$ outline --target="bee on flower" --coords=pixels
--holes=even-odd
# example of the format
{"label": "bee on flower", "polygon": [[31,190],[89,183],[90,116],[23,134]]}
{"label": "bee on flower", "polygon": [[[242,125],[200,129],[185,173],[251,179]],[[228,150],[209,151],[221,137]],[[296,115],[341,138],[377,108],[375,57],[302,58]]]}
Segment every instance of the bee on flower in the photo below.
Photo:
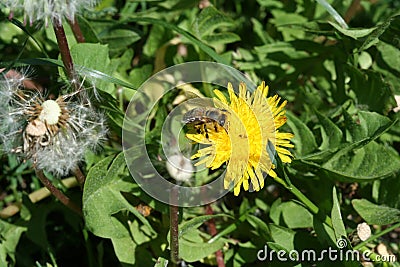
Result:
{"label": "bee on flower", "polygon": [[208,116],[208,120],[199,115],[192,119],[188,118],[190,114],[199,112],[189,111],[184,117],[184,122],[193,124],[197,131],[186,135],[189,139],[197,143],[209,145],[200,149],[192,157],[192,159],[200,158],[196,165],[205,164],[206,168],[216,169],[226,162],[226,173],[224,179],[224,186],[226,190],[233,185],[234,189],[234,195],[239,195],[242,186],[245,191],[249,190],[250,184],[255,191],[259,191],[264,185],[264,172],[274,178],[278,176],[275,172],[276,165],[274,157],[276,153],[283,163],[290,163],[293,157],[288,148],[294,148],[290,141],[294,134],[281,132],[277,129],[286,123],[285,109],[286,101],[281,102],[278,95],[268,97],[268,87],[264,82],[252,93],[248,92],[245,84],[241,83],[239,87],[239,94],[236,95],[231,84],[228,84],[229,102],[221,91],[215,90],[214,104],[221,112],[212,112],[213,116]]}
{"label": "bee on flower", "polygon": [[107,132],[104,115],[94,109],[89,101],[82,99],[80,91],[58,96],[54,99],[46,98],[41,91],[34,89],[28,89],[23,86],[24,77],[4,77],[0,82],[0,138],[4,152],[16,153],[25,160],[31,160],[36,168],[45,170],[59,176],[68,175],[82,160],[87,149],[94,150],[105,140]]}

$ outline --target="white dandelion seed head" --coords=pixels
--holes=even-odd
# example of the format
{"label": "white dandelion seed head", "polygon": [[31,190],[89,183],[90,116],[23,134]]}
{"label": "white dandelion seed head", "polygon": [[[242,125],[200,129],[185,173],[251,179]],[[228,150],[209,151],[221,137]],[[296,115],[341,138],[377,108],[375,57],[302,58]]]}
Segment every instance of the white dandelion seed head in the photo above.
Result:
{"label": "white dandelion seed head", "polygon": [[31,25],[36,21],[40,21],[44,20],[46,25],[47,25],[49,21],[54,21],[61,22],[64,16],[65,17],[70,20],[74,21],[76,13],[83,10],[93,8],[97,4],[98,0],[3,0],[3,5],[10,10],[10,18],[15,14],[24,14],[24,20],[25,24],[28,20]]}
{"label": "white dandelion seed head", "polygon": [[79,94],[86,89],[59,96],[56,100],[48,99],[37,90],[27,89],[26,84],[26,75],[4,75],[4,79],[0,79],[0,140],[3,144],[2,149],[7,152],[18,153],[23,159],[30,159],[39,168],[58,176],[66,176],[83,161],[85,152],[89,150],[95,151],[106,139],[107,133],[106,120],[104,114],[97,111],[91,103],[87,94]]}

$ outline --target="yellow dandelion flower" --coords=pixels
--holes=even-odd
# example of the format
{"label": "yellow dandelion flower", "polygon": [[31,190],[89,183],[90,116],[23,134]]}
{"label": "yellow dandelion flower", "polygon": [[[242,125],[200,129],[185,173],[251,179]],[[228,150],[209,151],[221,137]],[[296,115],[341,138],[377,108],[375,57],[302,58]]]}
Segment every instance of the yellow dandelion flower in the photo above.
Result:
{"label": "yellow dandelion flower", "polygon": [[214,122],[210,127],[198,127],[198,133],[192,134],[188,133],[187,137],[195,142],[208,145],[204,148],[200,149],[193,155],[191,159],[200,158],[196,165],[205,164],[206,168],[215,169],[219,168],[222,164],[227,163],[224,185],[225,189],[229,188],[233,182],[234,188],[234,195],[238,195],[242,186],[245,191],[249,190],[250,182],[254,191],[259,191],[264,185],[263,173],[268,173],[271,177],[276,177],[274,161],[272,153],[276,152],[283,163],[290,163],[293,155],[286,149],[295,147],[289,141],[294,135],[290,133],[281,133],[278,129],[287,121],[284,108],[287,102],[280,103],[281,98],[277,95],[267,98],[268,87],[264,82],[252,93],[248,92],[245,83],[240,83],[238,97],[234,91],[232,85],[228,83],[229,102],[225,97],[223,93],[218,90],[213,91],[218,98],[214,98],[214,105],[221,110],[225,111],[227,118],[224,126]]}

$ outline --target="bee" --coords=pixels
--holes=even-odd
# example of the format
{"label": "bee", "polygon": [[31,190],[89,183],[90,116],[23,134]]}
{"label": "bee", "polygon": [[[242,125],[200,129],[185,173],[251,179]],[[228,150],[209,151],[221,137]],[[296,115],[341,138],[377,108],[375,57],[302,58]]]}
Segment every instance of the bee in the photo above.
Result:
{"label": "bee", "polygon": [[197,129],[199,134],[201,131],[201,126],[205,133],[206,138],[209,138],[207,129],[208,125],[212,125],[216,133],[218,130],[218,125],[226,129],[228,128],[228,115],[230,114],[226,109],[222,109],[209,107],[200,107],[190,110],[184,114],[182,122],[185,124],[191,124]]}

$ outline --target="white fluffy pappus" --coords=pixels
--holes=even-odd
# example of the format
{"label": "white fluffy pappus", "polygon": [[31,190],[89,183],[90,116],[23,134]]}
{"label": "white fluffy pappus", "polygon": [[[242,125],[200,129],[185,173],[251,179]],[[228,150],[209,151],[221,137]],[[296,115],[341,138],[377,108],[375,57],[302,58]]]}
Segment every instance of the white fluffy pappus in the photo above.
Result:
{"label": "white fluffy pappus", "polygon": [[95,150],[105,141],[108,132],[104,114],[96,110],[87,98],[83,98],[79,92],[70,93],[51,100],[47,99],[38,91],[23,88],[22,83],[3,79],[0,82],[0,138],[5,152],[17,153],[21,158],[31,160],[36,167],[59,176],[66,176],[82,161],[87,150]]}
{"label": "white fluffy pappus", "polygon": [[44,20],[47,26],[49,21],[56,21],[61,22],[64,17],[72,21],[74,21],[76,13],[84,9],[88,9],[92,8],[97,4],[98,0],[3,0],[1,4],[10,10],[10,17],[12,17],[16,14],[23,14],[25,24],[28,20],[31,25],[36,21],[40,21]]}

